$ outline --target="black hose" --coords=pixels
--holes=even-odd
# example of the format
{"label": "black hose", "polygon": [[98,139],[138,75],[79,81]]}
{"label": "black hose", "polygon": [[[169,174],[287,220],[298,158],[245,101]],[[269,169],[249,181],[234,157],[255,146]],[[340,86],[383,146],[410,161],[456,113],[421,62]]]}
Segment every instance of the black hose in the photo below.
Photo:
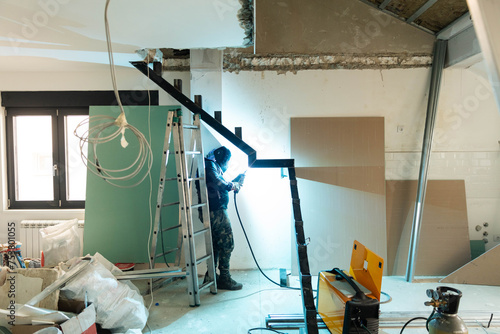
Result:
{"label": "black hose", "polygon": [[246,240],[250,250],[251,254],[256,265],[259,270],[264,277],[274,284],[278,286],[294,290],[302,290],[299,288],[290,287],[286,286],[282,286],[278,283],[269,278],[263,271],[260,267],[257,260],[255,256],[249,240],[245,229],[242,222],[237,205],[236,197],[237,193],[235,191],[234,196],[234,202],[237,215],[240,224],[244,234]]}
{"label": "black hose", "polygon": [[413,318],[406,322],[402,328],[400,332],[400,334],[402,334],[404,330],[408,324],[415,320],[424,320],[429,321],[427,320],[431,317],[428,318],[420,317],[417,317]]}

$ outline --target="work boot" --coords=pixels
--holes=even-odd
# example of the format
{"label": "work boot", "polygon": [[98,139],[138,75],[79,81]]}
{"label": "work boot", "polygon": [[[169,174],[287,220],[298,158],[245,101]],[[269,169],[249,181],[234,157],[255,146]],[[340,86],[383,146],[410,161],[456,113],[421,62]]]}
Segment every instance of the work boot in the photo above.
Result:
{"label": "work boot", "polygon": [[[204,278],[203,283],[204,284],[208,282],[209,282],[210,279],[208,275],[208,270],[205,274]],[[219,278],[219,274],[216,274],[216,280],[218,283]]]}
{"label": "work boot", "polygon": [[242,289],[243,285],[233,280],[230,275],[221,275],[221,276],[217,278],[217,288],[223,290],[238,290]]}

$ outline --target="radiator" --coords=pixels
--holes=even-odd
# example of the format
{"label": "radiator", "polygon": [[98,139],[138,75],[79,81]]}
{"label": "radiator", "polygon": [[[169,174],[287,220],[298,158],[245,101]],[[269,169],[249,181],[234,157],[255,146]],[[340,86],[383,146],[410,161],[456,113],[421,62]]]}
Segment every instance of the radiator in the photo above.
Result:
{"label": "radiator", "polygon": [[[50,226],[53,226],[68,220],[22,220],[20,224],[19,234],[17,236],[18,240],[22,243],[21,249],[21,253],[24,258],[40,258],[41,254],[41,244],[40,229]],[[78,224],[78,230],[80,237],[80,242],[83,246],[83,241],[84,221],[79,219]]]}

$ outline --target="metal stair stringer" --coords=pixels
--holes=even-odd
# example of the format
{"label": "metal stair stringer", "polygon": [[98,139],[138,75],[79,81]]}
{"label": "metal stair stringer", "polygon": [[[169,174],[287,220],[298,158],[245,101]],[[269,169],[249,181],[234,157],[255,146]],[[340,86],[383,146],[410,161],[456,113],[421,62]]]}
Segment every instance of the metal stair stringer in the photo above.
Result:
{"label": "metal stair stringer", "polygon": [[252,168],[288,168],[289,174],[294,219],[298,261],[300,279],[304,314],[305,334],[318,334],[317,313],[314,303],[312,284],[312,277],[309,271],[309,266],[302,218],[294,163],[294,159],[257,159],[257,155],[255,150],[232,132],[220,123],[208,113],[159,75],[150,69],[147,63],[140,61],[130,63],[166,92],[194,114],[199,114],[201,119],[208,125],[233,144],[248,156],[248,166]]}

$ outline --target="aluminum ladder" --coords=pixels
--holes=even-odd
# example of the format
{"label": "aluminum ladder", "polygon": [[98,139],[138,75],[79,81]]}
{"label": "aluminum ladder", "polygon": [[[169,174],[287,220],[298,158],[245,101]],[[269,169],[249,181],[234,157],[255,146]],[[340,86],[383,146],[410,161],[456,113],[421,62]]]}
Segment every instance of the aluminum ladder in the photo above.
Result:
{"label": "aluminum ladder", "polygon": [[[187,280],[189,302],[190,306],[200,306],[200,291],[209,287],[212,294],[217,293],[215,267],[214,263],[208,201],[205,173],[204,157],[201,139],[200,114],[194,114],[193,124],[183,124],[182,111],[179,109],[175,111],[169,111],[167,121],[160,176],[153,231],[153,238],[150,255],[150,268],[154,269],[157,259],[175,251],[176,255],[175,265],[180,265],[181,249],[184,253],[185,259],[185,272]],[[162,252],[157,254],[158,239],[163,237],[163,233],[173,229],[179,229],[177,247]],[[166,228],[162,228],[162,209],[171,206],[178,206],[179,212],[179,224]],[[165,192],[167,183],[172,183],[177,182],[178,201],[168,203],[164,203]],[[175,177],[167,178],[167,168],[172,136],[175,156]],[[199,265],[205,263],[208,276],[208,280],[198,277]],[[196,250],[196,245],[201,242],[205,245],[200,249]],[[186,143],[185,132],[190,132],[190,137]]]}

